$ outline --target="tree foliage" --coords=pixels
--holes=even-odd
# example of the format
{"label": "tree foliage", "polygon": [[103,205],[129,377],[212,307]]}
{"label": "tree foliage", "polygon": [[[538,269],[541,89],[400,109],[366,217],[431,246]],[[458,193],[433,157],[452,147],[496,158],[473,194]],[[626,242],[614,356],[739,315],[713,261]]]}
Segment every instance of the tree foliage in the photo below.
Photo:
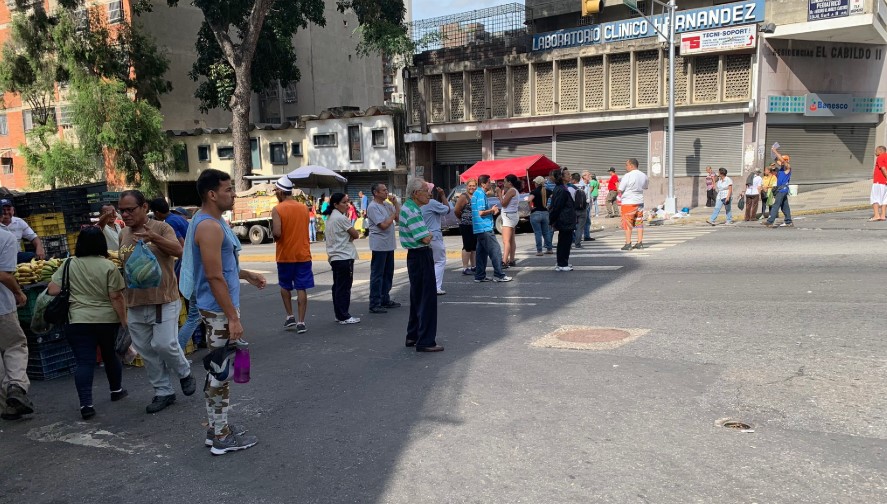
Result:
{"label": "tree foliage", "polygon": [[[98,179],[102,173],[102,161],[129,185],[156,192],[159,188],[157,173],[171,170],[175,151],[162,129],[162,117],[157,109],[161,94],[171,91],[171,84],[164,77],[169,65],[168,60],[149,37],[125,21],[112,28],[97,8],[90,9],[88,29],[79,27],[73,13],[84,6],[83,0],[60,0],[58,9],[48,15],[40,1],[14,16],[10,38],[3,47],[0,65],[0,86],[5,91],[19,94],[25,106],[32,110],[35,128],[27,134],[27,143],[19,148],[29,167],[32,184],[42,186],[71,185]],[[57,82],[71,82],[67,95],[72,126],[61,135],[56,124]],[[20,4],[28,4],[30,0],[16,0]]]}

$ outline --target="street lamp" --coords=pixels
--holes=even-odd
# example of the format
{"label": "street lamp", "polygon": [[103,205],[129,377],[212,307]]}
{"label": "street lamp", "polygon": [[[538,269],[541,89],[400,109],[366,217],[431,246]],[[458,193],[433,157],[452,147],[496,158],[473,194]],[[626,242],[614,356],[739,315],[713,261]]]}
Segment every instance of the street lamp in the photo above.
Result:
{"label": "street lamp", "polygon": [[666,34],[642,12],[638,8],[636,0],[625,0],[624,4],[642,16],[657,33],[666,40],[669,46],[669,75],[668,98],[668,130],[666,139],[667,143],[666,150],[668,178],[668,191],[664,209],[667,214],[675,214],[677,209],[674,187],[674,154],[675,84],[675,17],[677,8],[676,0],[670,0],[666,3],[658,0],[651,0],[668,11],[668,33]]}

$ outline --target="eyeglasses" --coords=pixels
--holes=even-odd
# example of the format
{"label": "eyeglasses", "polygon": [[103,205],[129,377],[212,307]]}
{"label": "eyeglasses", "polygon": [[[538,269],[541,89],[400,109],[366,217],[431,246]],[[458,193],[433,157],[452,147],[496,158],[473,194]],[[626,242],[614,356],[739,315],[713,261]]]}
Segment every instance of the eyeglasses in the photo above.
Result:
{"label": "eyeglasses", "polygon": [[139,207],[124,208],[122,207],[118,209],[120,210],[121,215],[134,213]]}

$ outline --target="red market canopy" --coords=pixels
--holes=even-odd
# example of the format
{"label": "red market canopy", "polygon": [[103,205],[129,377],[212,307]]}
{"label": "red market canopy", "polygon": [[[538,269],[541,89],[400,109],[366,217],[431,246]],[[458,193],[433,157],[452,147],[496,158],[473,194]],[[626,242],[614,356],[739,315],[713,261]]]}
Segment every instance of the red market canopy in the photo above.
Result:
{"label": "red market canopy", "polygon": [[481,161],[477,163],[460,175],[460,179],[463,183],[470,178],[476,178],[481,175],[488,175],[494,180],[500,180],[511,173],[521,178],[534,178],[540,175],[544,177],[560,166],[543,155],[532,155],[517,158],[497,160]]}

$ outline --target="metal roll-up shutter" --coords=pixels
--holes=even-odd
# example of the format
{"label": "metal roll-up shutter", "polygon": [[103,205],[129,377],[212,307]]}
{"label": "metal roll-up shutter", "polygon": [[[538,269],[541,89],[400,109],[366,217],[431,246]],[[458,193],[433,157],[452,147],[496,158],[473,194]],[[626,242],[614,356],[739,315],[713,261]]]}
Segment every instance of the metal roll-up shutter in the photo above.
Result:
{"label": "metal roll-up shutter", "polygon": [[639,167],[642,171],[647,172],[647,164],[649,140],[648,130],[644,128],[626,129],[569,133],[558,134],[556,138],[556,161],[559,165],[568,167],[573,173],[588,170],[600,177],[604,176],[610,167],[616,168],[618,174],[625,173],[625,161],[630,158],[636,158],[639,162]]}
{"label": "metal roll-up shutter", "polygon": [[533,137],[514,139],[508,139],[494,140],[494,159],[509,159],[526,156],[535,155],[544,155],[552,159],[552,138],[548,136],[544,137]]}
{"label": "metal roll-up shutter", "polygon": [[435,163],[443,165],[451,164],[466,165],[472,165],[482,159],[482,143],[478,140],[466,140],[460,141],[437,142],[435,145],[436,150]]}
{"label": "metal roll-up shutter", "polygon": [[359,207],[360,202],[358,194],[361,191],[370,198],[372,198],[371,185],[377,182],[382,182],[391,187],[391,183],[390,179],[391,173],[386,171],[381,171],[377,172],[342,172],[341,174],[347,178],[346,192],[351,200]]}
{"label": "metal roll-up shutter", "polygon": [[765,159],[770,160],[769,147],[777,141],[781,146],[779,152],[790,155],[792,168],[792,183],[803,184],[838,182],[861,180],[871,177],[874,164],[874,150],[876,146],[874,125],[867,124],[845,125],[768,125],[766,138],[768,154]]}
{"label": "metal roll-up shutter", "polygon": [[728,174],[733,175],[741,174],[743,167],[743,123],[726,123],[685,126],[677,126],[674,145],[675,159],[674,166],[675,176],[705,176],[705,167],[710,166],[716,171],[722,167],[728,169]]}

